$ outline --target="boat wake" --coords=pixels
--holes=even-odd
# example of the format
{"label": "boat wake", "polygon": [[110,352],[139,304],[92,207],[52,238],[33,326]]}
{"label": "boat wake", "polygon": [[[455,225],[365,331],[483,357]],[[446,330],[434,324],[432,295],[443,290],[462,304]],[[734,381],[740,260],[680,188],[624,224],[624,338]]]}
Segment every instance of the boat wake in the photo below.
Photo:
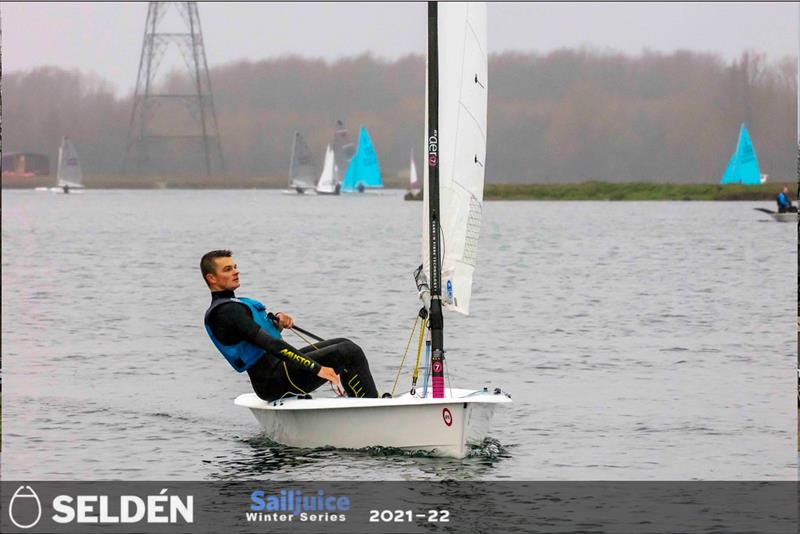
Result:
{"label": "boat wake", "polygon": [[487,436],[482,442],[478,444],[470,445],[467,456],[469,458],[476,458],[494,460],[504,458],[509,458],[512,456],[510,450],[504,446],[499,440]]}
{"label": "boat wake", "polygon": [[[356,449],[329,447],[331,446],[310,448],[287,447],[274,441],[264,434],[260,434],[249,438],[242,438],[243,442],[256,449],[280,449],[282,456],[290,456],[294,454],[298,456],[306,456],[310,454],[337,451],[343,454],[362,454],[372,457],[391,457],[400,456],[408,458],[437,458],[438,456],[435,452],[423,450],[409,450],[395,447],[377,446],[372,446]],[[512,457],[511,451],[498,440],[487,436],[482,442],[474,444],[468,444],[466,458],[472,458],[492,460]]]}

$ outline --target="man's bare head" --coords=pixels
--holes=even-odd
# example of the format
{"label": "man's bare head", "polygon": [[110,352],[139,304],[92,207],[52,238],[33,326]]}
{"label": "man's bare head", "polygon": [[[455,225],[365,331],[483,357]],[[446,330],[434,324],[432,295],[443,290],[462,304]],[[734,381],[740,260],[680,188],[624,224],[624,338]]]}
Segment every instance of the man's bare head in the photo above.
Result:
{"label": "man's bare head", "polygon": [[207,253],[202,257],[200,264],[201,272],[206,283],[211,291],[234,290],[240,286],[238,267],[234,261],[230,250],[215,250]]}

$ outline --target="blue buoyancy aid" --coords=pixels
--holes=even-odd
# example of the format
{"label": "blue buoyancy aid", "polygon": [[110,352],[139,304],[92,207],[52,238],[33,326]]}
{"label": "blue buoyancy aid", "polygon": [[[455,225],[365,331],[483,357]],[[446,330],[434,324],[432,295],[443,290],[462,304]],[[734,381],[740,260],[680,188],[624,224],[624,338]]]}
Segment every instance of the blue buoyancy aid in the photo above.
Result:
{"label": "blue buoyancy aid", "polygon": [[207,332],[215,346],[235,370],[241,373],[253,366],[264,355],[264,350],[256,345],[244,340],[233,345],[225,345],[216,338],[208,324],[208,320],[212,311],[218,306],[232,302],[243,304],[250,309],[253,320],[272,337],[276,339],[282,339],[280,332],[275,325],[268,317],[265,305],[254,299],[242,297],[235,298],[222,298],[214,299],[205,314],[204,324]]}
{"label": "blue buoyancy aid", "polygon": [[791,207],[791,202],[787,195],[783,192],[780,192],[777,196],[777,198],[776,198],[779,208],[787,208]]}

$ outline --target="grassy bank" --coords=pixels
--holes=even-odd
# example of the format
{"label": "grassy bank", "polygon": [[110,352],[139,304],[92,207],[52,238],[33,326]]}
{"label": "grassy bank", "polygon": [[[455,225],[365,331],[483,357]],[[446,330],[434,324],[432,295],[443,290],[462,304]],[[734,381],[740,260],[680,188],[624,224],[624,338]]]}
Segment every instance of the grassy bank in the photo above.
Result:
{"label": "grassy bank", "polygon": [[[254,189],[282,189],[287,187],[287,176],[246,176],[231,174],[218,174],[209,178],[202,174],[194,175],[140,175],[84,174],[84,184],[87,188],[100,189]],[[393,175],[383,175],[384,185],[388,188],[404,188],[409,180]],[[51,185],[55,185],[56,180],[53,175]]]}
{"label": "grassy bank", "polygon": [[488,200],[610,200],[619,201],[666,200],[729,201],[746,200],[767,200],[772,201],[783,187],[783,183],[772,183],[755,186],[708,184],[676,184],[641,182],[619,183],[597,182],[585,182],[574,184],[489,184],[485,186],[484,197]]}
{"label": "grassy bank", "polygon": [[[488,200],[553,200],[567,201],[590,200],[630,201],[668,200],[691,201],[772,201],[785,184],[778,182],[755,186],[708,184],[679,184],[640,182],[614,183],[594,181],[590,182],[563,184],[485,184],[484,197]],[[286,176],[253,176],[219,175],[209,178],[202,175],[143,176],[121,175],[85,175],[84,180],[86,187],[94,189],[152,189],[156,188],[177,189],[272,189],[286,188]],[[383,174],[386,189],[406,189],[407,176]],[[793,199],[795,184],[788,184],[792,190],[790,195]],[[53,182],[47,185],[55,186],[55,178],[51,177]]]}

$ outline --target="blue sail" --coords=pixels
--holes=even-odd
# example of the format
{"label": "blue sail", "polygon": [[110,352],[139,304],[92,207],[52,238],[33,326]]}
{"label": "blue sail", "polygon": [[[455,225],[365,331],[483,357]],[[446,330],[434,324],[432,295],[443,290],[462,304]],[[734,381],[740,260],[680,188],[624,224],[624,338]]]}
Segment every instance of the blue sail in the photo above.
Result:
{"label": "blue sail", "polygon": [[747,129],[744,123],[741,124],[737,146],[721,179],[721,184],[726,184],[739,183],[747,185],[759,185],[761,182],[761,176],[758,162],[756,152]]}
{"label": "blue sail", "polygon": [[366,129],[362,127],[359,133],[359,139],[356,152],[351,161],[345,174],[342,184],[341,192],[352,192],[361,191],[367,188],[376,188],[383,187],[378,159],[369,135]]}

